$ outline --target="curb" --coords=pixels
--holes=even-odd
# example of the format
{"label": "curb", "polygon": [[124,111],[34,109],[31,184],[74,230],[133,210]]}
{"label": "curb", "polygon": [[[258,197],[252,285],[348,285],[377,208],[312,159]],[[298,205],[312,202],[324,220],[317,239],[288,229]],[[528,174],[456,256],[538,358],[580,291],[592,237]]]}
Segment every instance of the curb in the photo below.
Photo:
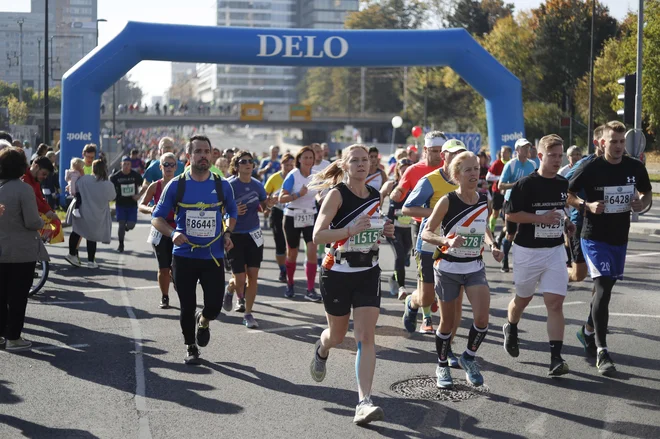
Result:
{"label": "curb", "polygon": [[655,226],[651,225],[647,225],[641,224],[631,223],[630,228],[630,233],[638,234],[653,235],[660,235],[660,229]]}

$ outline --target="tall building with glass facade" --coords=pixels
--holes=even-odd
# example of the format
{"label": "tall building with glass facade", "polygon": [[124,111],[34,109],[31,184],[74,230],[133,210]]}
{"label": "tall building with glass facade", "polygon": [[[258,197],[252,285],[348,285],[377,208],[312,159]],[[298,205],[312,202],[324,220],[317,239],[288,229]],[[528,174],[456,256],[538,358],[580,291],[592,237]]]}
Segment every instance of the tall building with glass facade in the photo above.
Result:
{"label": "tall building with glass facade", "polygon": [[45,44],[49,44],[49,68],[52,68],[49,84],[53,86],[59,83],[64,73],[96,46],[96,37],[97,0],[49,0],[49,38],[45,40],[44,29],[45,19],[44,12],[45,0],[31,0],[31,11],[26,13],[12,12],[0,12],[0,79],[10,83],[18,83],[20,76],[19,56],[21,33],[19,22],[22,22],[22,47],[23,85],[38,90],[43,86],[43,61]]}
{"label": "tall building with glass facade", "polygon": [[[266,104],[291,104],[297,101],[296,87],[299,81],[300,69],[292,67],[197,64],[197,95],[200,100],[217,104],[229,104],[251,102],[262,102]],[[263,0],[259,1],[237,0],[217,0],[217,26],[230,26],[276,28],[302,28],[333,29],[342,28],[345,17],[348,11],[358,11],[358,0]]]}

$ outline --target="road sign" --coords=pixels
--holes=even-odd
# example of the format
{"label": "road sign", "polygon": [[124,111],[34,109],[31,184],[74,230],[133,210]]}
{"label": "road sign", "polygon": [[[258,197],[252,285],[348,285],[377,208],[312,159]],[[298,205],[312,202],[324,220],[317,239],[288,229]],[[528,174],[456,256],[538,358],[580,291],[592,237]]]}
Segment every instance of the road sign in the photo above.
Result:
{"label": "road sign", "polygon": [[290,121],[312,121],[312,109],[310,105],[294,104],[290,106]]}
{"label": "road sign", "polygon": [[259,121],[263,120],[263,104],[256,104],[242,103],[241,106],[240,120],[245,121]]}
{"label": "road sign", "polygon": [[626,152],[633,157],[640,159],[643,152],[644,152],[646,145],[646,138],[642,130],[636,130],[632,129],[627,132],[625,136],[626,144]]}
{"label": "road sign", "polygon": [[465,144],[469,151],[477,154],[481,148],[481,133],[445,133],[446,139],[456,139],[461,141]]}

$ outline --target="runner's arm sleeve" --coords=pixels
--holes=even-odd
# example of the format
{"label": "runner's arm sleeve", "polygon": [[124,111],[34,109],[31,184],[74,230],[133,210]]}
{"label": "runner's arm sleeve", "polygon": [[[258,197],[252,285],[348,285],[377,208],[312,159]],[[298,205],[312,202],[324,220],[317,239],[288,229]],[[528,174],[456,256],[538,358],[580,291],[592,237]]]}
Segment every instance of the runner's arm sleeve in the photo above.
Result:
{"label": "runner's arm sleeve", "polygon": [[417,184],[410,195],[405,202],[404,207],[424,207],[432,196],[433,194],[433,189],[431,184],[427,178],[422,178]]}
{"label": "runner's arm sleeve", "polygon": [[166,219],[170,212],[174,209],[174,205],[178,183],[178,179],[172,179],[163,190],[162,194],[152,213],[152,217],[157,218],[161,218]]}
{"label": "runner's arm sleeve", "polygon": [[289,173],[285,179],[284,180],[282,185],[282,189],[287,191],[291,195],[293,190],[295,179],[293,173]]}
{"label": "runner's arm sleeve", "polygon": [[224,195],[224,201],[226,214],[230,218],[236,219],[238,215],[237,210],[236,202],[235,201],[233,188],[231,186],[226,180],[223,180],[222,183]]}

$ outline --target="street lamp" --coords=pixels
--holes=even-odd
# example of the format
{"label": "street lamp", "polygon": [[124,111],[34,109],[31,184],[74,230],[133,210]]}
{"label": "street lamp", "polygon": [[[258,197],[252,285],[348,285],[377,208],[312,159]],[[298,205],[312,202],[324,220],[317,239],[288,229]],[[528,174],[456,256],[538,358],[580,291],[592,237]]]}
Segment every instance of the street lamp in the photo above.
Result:
{"label": "street lamp", "polygon": [[19,26],[20,33],[19,42],[19,101],[23,103],[23,25],[25,19],[21,18],[16,21]]}
{"label": "street lamp", "polygon": [[108,20],[100,18],[102,19],[96,19],[96,46],[98,46],[99,28],[98,24],[101,22],[108,22],[106,21]]}

